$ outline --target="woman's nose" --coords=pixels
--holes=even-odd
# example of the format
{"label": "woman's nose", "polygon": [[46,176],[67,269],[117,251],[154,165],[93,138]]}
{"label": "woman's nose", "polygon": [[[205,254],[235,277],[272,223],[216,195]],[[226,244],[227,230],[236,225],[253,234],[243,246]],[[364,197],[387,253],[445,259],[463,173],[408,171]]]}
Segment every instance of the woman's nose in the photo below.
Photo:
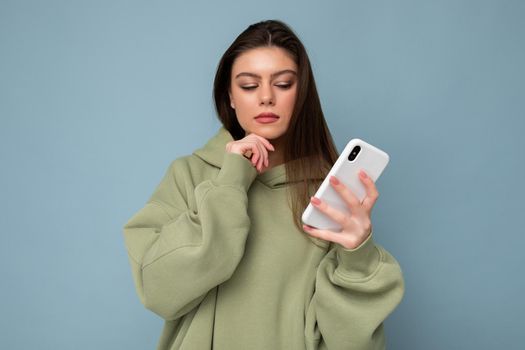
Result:
{"label": "woman's nose", "polygon": [[268,104],[271,105],[274,103],[274,99],[273,92],[271,88],[272,87],[263,87],[261,90],[261,97],[260,95],[261,104],[268,105]]}

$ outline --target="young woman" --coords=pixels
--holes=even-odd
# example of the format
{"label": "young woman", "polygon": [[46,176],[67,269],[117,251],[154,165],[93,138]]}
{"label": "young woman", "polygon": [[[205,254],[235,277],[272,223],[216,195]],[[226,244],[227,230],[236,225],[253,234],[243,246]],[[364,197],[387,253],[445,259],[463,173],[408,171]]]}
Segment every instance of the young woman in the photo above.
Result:
{"label": "young woman", "polygon": [[[323,115],[308,57],[302,44],[291,28],[281,21],[269,20],[251,25],[237,37],[220,60],[214,82],[215,106],[222,126],[206,144],[191,154],[173,160],[160,183],[144,206],[125,225],[123,230],[137,293],[145,307],[166,320],[157,349],[215,350],[326,349],[380,349],[385,347],[383,322],[403,298],[404,288],[402,273],[396,260],[372,239],[371,210],[379,195],[372,180],[364,174],[361,179],[367,190],[367,197],[361,202],[334,177],[331,183],[352,211],[349,216],[311,197],[338,156]],[[300,217],[309,200],[344,227],[340,233],[301,226]]]}

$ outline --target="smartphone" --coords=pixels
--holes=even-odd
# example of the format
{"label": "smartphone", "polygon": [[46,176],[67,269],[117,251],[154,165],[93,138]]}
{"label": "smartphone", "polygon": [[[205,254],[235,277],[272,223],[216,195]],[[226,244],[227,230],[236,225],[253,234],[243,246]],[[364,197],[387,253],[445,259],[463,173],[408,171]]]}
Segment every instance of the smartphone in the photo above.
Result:
{"label": "smartphone", "polygon": [[[324,201],[330,206],[336,209],[350,214],[350,210],[339,194],[329,182],[330,176],[334,175],[354,193],[361,202],[366,196],[366,189],[358,175],[359,172],[362,168],[375,183],[389,162],[389,155],[382,150],[358,138],[355,138],[350,140],[323,181],[314,196]],[[338,232],[343,228],[341,226],[310,203],[302,214],[302,222],[316,228],[332,230]]]}

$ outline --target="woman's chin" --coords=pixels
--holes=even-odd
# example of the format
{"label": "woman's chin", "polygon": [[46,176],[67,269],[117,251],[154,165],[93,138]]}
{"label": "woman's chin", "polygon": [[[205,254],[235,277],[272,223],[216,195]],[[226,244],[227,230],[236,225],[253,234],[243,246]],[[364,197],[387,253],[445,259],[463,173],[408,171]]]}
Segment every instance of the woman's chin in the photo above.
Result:
{"label": "woman's chin", "polygon": [[256,134],[269,140],[277,139],[285,133],[279,127],[270,125],[261,125],[263,126],[258,126],[254,128],[250,131]]}

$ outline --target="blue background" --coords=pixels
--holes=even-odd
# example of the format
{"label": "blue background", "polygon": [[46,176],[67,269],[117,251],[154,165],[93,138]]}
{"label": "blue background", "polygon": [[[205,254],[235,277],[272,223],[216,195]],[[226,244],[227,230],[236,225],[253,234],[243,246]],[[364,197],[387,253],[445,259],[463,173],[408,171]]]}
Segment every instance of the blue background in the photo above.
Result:
{"label": "blue background", "polygon": [[340,152],[350,137],[360,137],[389,152],[392,160],[377,184],[380,194],[372,218],[377,242],[386,247],[400,262],[406,279],[406,296],[386,323],[389,349],[520,349],[525,341],[523,322],[525,307],[523,200],[525,193],[524,121],[525,93],[525,2],[516,1],[267,1],[177,2],[159,1],[0,1],[0,154],[1,158],[0,327],[0,347],[7,349],[153,349],[159,337],[163,320],[142,307],[136,294],[122,236],[122,226],[147,200],[172,160],[202,146],[219,128],[212,104],[212,84],[217,62],[235,37],[250,24],[265,19],[282,19],[294,29],[309,52],[325,115]]}

